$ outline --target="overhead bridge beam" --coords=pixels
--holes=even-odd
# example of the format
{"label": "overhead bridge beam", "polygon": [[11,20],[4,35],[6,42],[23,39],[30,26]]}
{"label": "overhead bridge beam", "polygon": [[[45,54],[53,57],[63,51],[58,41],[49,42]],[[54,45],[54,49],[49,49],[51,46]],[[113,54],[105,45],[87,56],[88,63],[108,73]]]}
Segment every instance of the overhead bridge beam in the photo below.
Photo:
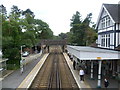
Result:
{"label": "overhead bridge beam", "polygon": [[67,43],[67,41],[65,40],[49,40],[45,39],[47,40],[41,40],[41,45],[66,45]]}

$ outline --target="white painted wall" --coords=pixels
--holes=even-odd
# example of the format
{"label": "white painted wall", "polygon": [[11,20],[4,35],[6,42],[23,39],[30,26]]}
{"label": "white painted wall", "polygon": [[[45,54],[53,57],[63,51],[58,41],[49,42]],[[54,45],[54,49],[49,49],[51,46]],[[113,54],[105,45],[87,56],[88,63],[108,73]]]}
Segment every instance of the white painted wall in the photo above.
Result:
{"label": "white painted wall", "polygon": [[[114,30],[115,29],[115,27],[114,27],[115,24],[112,18],[110,17],[111,19],[110,19],[110,25],[111,27],[106,27],[106,25],[105,25],[105,28],[102,29],[101,26],[102,24],[101,23],[102,20],[101,19],[110,14],[107,13],[106,9],[103,8],[102,12],[101,12],[101,17],[100,17],[99,25],[98,25],[98,33],[101,33],[101,32],[106,32],[106,31]],[[114,45],[114,33],[112,33],[110,34],[110,45]],[[118,35],[118,33],[116,33],[116,47],[120,44],[120,35]],[[103,47],[103,48],[110,48],[110,49],[114,49],[114,46],[106,47],[106,45],[105,46],[98,45],[98,47]],[[101,35],[98,35],[98,44],[101,44],[101,40],[102,38],[101,38]],[[120,30],[120,24],[116,24],[116,30]],[[105,44],[106,44],[106,39],[105,39]],[[105,19],[105,22],[106,22],[106,19]],[[105,38],[106,38],[106,35],[105,35]],[[105,23],[106,24],[106,23]]]}
{"label": "white painted wall", "polygon": [[98,35],[98,47],[101,47],[101,35]]}
{"label": "white painted wall", "polygon": [[[110,36],[110,45],[114,45],[114,33],[111,33]],[[111,49],[114,49],[114,46],[110,46]]]}

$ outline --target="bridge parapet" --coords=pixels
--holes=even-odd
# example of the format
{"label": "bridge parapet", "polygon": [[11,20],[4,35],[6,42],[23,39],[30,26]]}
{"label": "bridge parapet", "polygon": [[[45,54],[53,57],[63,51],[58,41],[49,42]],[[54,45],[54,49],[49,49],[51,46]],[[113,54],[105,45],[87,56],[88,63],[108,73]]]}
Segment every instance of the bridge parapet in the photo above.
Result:
{"label": "bridge parapet", "polygon": [[66,45],[67,43],[67,41],[65,40],[52,40],[44,39],[46,40],[41,40],[41,45]]}

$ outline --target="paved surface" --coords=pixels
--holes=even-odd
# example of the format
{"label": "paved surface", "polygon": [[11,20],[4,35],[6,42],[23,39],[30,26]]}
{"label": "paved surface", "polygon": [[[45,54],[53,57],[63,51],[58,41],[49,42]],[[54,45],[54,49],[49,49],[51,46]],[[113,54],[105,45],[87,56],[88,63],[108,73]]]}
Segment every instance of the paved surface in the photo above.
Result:
{"label": "paved surface", "polygon": [[[20,69],[19,69],[15,71],[11,74],[2,80],[2,88],[10,88],[14,89],[18,87],[20,84],[30,72],[40,60],[42,56],[38,57],[40,58],[35,59],[31,62],[25,66],[24,65],[24,70],[23,74],[20,73]],[[1,84],[1,80],[0,82]]]}
{"label": "paved surface", "polygon": [[[63,54],[66,60],[71,71],[77,83],[79,88],[87,88],[91,88],[89,84],[85,81],[83,82],[84,81],[80,81],[79,74],[80,73],[76,70],[73,70],[73,63],[72,62],[66,53]],[[82,90],[83,89],[81,89],[81,90]]]}
{"label": "paved surface", "polygon": [[46,60],[46,58],[47,58],[49,54],[47,53],[48,54],[44,54],[44,56],[42,58],[31,71],[27,76],[22,82],[19,86],[18,88],[29,88],[33,81],[36,76],[43,65]]}
{"label": "paved surface", "polygon": [[[90,79],[90,75],[85,75],[86,80],[91,87],[92,88],[97,88],[97,77],[93,80]],[[110,78],[109,79],[109,83],[110,83],[108,87],[109,88],[113,88],[110,90],[114,89],[112,90],[118,89],[118,81],[114,79]],[[104,88],[104,80],[102,78],[101,87],[102,88]],[[120,90],[120,84],[119,86],[119,90]]]}
{"label": "paved surface", "polygon": [[[89,90],[87,88],[89,88],[97,90],[98,89],[99,90],[97,87],[97,74],[94,80],[92,80],[90,79],[90,75],[89,74],[85,74],[85,81],[83,82],[80,81],[79,76],[79,72],[77,70],[73,70],[73,63],[70,59],[66,53],[64,53],[64,55],[69,66],[71,70],[71,72],[72,72],[75,79],[79,87],[80,88],[84,88],[83,90],[85,90],[86,87],[86,89]],[[113,90],[120,90],[120,85],[118,83],[118,81],[114,79],[110,78],[109,77],[109,81],[110,85],[108,86],[109,90]],[[104,86],[104,80],[102,79],[101,85],[101,89],[103,90]],[[119,86],[119,89],[118,88],[118,84]]]}

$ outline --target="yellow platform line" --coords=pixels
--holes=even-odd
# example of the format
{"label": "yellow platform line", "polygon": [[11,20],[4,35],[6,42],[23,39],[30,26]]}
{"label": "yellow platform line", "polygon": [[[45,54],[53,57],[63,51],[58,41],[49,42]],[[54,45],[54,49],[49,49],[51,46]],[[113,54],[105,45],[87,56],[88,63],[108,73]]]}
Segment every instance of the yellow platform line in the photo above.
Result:
{"label": "yellow platform line", "polygon": [[36,76],[40,69],[44,63],[49,54],[47,54],[49,53],[45,54],[42,58],[32,70],[22,82],[18,87],[18,90],[20,88],[24,88],[25,89],[29,88],[32,83],[32,82]]}
{"label": "yellow platform line", "polygon": [[77,84],[80,89],[81,90],[83,89],[81,88],[91,88],[87,82],[86,81],[82,82],[80,82],[79,77],[79,72],[76,70],[72,70],[74,69],[70,66],[72,66],[72,62],[66,53],[63,53],[64,56],[71,71],[75,80]]}

